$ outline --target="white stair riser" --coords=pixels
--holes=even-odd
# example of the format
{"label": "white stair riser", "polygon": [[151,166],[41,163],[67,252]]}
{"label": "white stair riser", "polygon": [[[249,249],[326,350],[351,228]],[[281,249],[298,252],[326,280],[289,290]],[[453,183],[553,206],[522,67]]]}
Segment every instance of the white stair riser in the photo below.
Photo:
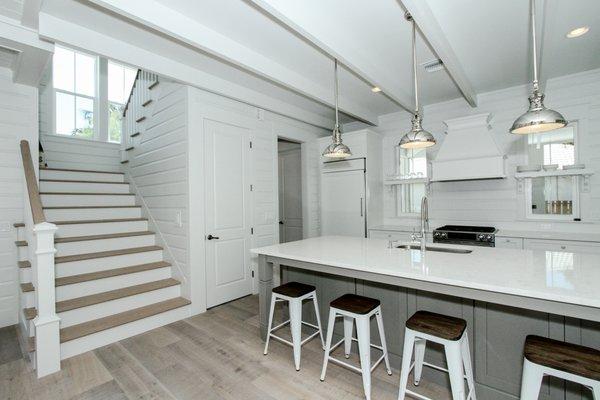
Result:
{"label": "white stair riser", "polygon": [[93,272],[141,264],[163,261],[163,257],[162,250],[158,250],[139,253],[130,254],[107,257],[78,261],[62,263],[56,263],[55,268],[57,277],[63,277]]}
{"label": "white stair riser", "polygon": [[85,195],[41,194],[42,203],[44,207],[86,206],[114,206],[135,205],[135,195]]}
{"label": "white stair riser", "polygon": [[[23,311],[21,308],[20,312],[20,316],[21,320],[20,325],[20,329],[22,337],[23,340],[27,340],[30,336],[31,337],[35,336],[35,329],[34,325],[31,320],[27,320]],[[36,364],[31,364],[34,365]]]}
{"label": "white stair riser", "polygon": [[66,359],[85,352],[137,335],[142,333],[180,320],[189,317],[191,313],[191,306],[185,306],[162,313],[113,328],[67,342],[61,344],[61,359]]}
{"label": "white stair riser", "polygon": [[66,180],[92,181],[111,182],[124,182],[124,174],[110,174],[102,173],[84,172],[62,171],[45,170],[41,169],[40,174],[41,179]]}
{"label": "white stair riser", "polygon": [[56,301],[61,301],[84,296],[108,291],[164,279],[171,278],[171,267],[166,266],[161,268],[129,274],[100,279],[56,287]]}
{"label": "white stair riser", "polygon": [[59,313],[57,315],[61,318],[60,327],[63,328],[74,325],[105,317],[137,308],[178,297],[181,295],[180,285],[177,285],[160,289],[106,302]]}
{"label": "white stair riser", "polygon": [[57,225],[58,229],[56,233],[56,237],[73,237],[93,235],[108,234],[142,231],[148,230],[148,221],[128,221],[126,222],[111,222],[97,223],[75,224],[65,224]]}
{"label": "white stair riser", "polygon": [[94,208],[72,209],[48,209],[44,210],[47,220],[61,220],[59,221],[72,220],[108,219],[127,218],[141,218],[141,207],[126,207],[124,208]]}
{"label": "white stair riser", "polygon": [[57,256],[64,256],[87,253],[117,250],[128,248],[150,246],[155,245],[155,235],[151,234],[145,235],[128,237],[81,241],[64,243],[55,243],[55,247],[57,251]]}
{"label": "white stair riser", "polygon": [[116,183],[94,183],[72,182],[64,182],[40,181],[40,192],[62,192],[85,193],[129,193],[130,189],[128,184]]}
{"label": "white stair riser", "polygon": [[29,251],[28,246],[17,246],[17,253],[18,261],[23,261],[28,259],[29,257]]}
{"label": "white stair riser", "polygon": [[28,292],[22,292],[21,290],[21,308],[27,308],[36,306],[35,301],[35,293],[34,291]]}

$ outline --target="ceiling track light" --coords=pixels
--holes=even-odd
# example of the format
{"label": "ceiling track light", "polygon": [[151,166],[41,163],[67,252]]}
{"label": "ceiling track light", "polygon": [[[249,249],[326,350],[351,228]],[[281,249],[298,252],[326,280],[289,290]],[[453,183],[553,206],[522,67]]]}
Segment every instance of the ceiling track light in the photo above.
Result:
{"label": "ceiling track light", "polygon": [[334,59],[334,87],[335,109],[335,124],[332,133],[332,143],[326,147],[322,154],[325,157],[335,159],[340,159],[348,157],[352,155],[351,151],[346,145],[342,143],[341,132],[339,121],[338,98],[338,60]]}
{"label": "ceiling track light", "polygon": [[539,91],[538,75],[537,52],[535,25],[535,0],[530,0],[530,12],[531,30],[533,53],[533,90],[529,100],[530,105],[528,111],[515,120],[510,130],[512,134],[526,134],[541,133],[561,128],[567,125],[567,121],[559,112],[546,108],[543,103],[545,95]]}
{"label": "ceiling track light", "polygon": [[401,148],[408,149],[415,149],[431,147],[436,144],[436,141],[432,134],[422,128],[422,117],[419,110],[418,83],[417,68],[416,43],[416,24],[411,15],[407,12],[404,17],[412,23],[412,45],[413,67],[414,92],[415,96],[415,111],[411,122],[412,126],[410,131],[402,137],[399,144]]}

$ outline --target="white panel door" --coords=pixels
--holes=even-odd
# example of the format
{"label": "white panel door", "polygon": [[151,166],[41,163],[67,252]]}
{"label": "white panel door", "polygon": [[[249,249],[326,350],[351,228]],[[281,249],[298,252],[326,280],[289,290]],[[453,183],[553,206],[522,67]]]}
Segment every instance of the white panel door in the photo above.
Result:
{"label": "white panel door", "polygon": [[280,243],[288,242],[303,239],[302,211],[302,190],[301,167],[301,153],[299,149],[279,153],[279,199],[280,231]]}
{"label": "white panel door", "polygon": [[365,237],[366,233],[366,219],[365,174],[363,170],[356,170],[352,171],[327,173],[322,174],[321,201],[322,217],[322,225],[321,232],[323,236],[328,235],[337,235],[361,237]]}
{"label": "white panel door", "polygon": [[250,294],[252,290],[252,282],[249,251],[250,243],[250,187],[249,130],[221,122],[205,120],[206,199],[206,253],[207,307],[212,307],[237,298]]}

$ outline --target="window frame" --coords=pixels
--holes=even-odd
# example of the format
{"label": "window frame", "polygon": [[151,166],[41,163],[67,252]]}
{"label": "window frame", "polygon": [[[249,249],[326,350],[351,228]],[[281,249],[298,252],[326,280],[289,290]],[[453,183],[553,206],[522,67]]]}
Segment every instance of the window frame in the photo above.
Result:
{"label": "window frame", "polygon": [[[94,86],[95,96],[91,96],[57,88],[54,85],[53,70],[52,73],[52,120],[53,134],[60,137],[67,137],[85,140],[90,140],[99,141],[99,127],[98,118],[99,114],[100,88],[99,66],[100,58],[96,55],[75,49],[57,45],[56,47],[73,52],[74,55],[78,53],[82,55],[90,57],[94,59]],[[57,93],[59,93],[74,96],[75,104],[75,108],[77,103],[76,100],[77,97],[85,98],[93,101],[93,112],[94,116],[93,125],[93,136],[90,138],[84,136],[60,134],[57,130]],[[76,69],[74,69],[73,74],[74,89],[76,90]],[[54,69],[56,65],[52,64],[52,69]]]}
{"label": "window frame", "polygon": [[[417,178],[414,179],[414,182],[408,182],[408,181],[394,185],[394,192],[396,213],[396,217],[407,218],[420,218],[420,211],[410,212],[403,212],[402,207],[409,190],[413,188],[413,185],[418,185],[422,186],[424,195],[427,195],[429,188],[428,181],[430,174],[429,158],[426,150],[424,148],[426,171],[426,176]],[[395,148],[395,166],[396,176],[398,176],[402,173],[400,164],[401,156],[402,158],[401,152],[405,150],[398,145]],[[420,200],[418,204],[420,208]]]}

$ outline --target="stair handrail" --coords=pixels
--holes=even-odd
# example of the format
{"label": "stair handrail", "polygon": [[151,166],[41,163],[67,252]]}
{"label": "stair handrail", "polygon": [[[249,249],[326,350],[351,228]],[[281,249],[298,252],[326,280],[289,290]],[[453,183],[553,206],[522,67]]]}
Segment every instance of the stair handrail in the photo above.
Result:
{"label": "stair handrail", "polygon": [[43,209],[37,181],[28,140],[22,140],[20,143],[20,147],[23,164],[23,168],[25,176],[27,189],[33,222],[35,224],[46,222],[45,215]]}
{"label": "stair handrail", "polygon": [[31,277],[35,292],[35,305],[37,314],[33,321],[35,329],[35,366],[38,378],[51,374],[60,370],[60,318],[56,315],[55,300],[55,253],[54,238],[57,226],[46,221],[29,144],[28,140],[21,140],[20,146],[26,185],[27,194],[23,200],[30,205],[25,207],[25,224],[28,254],[31,267]]}
{"label": "stair handrail", "polygon": [[135,87],[142,70],[138,69],[131,88],[127,101],[124,107],[122,116],[125,117],[128,108],[132,97],[134,92]]}

